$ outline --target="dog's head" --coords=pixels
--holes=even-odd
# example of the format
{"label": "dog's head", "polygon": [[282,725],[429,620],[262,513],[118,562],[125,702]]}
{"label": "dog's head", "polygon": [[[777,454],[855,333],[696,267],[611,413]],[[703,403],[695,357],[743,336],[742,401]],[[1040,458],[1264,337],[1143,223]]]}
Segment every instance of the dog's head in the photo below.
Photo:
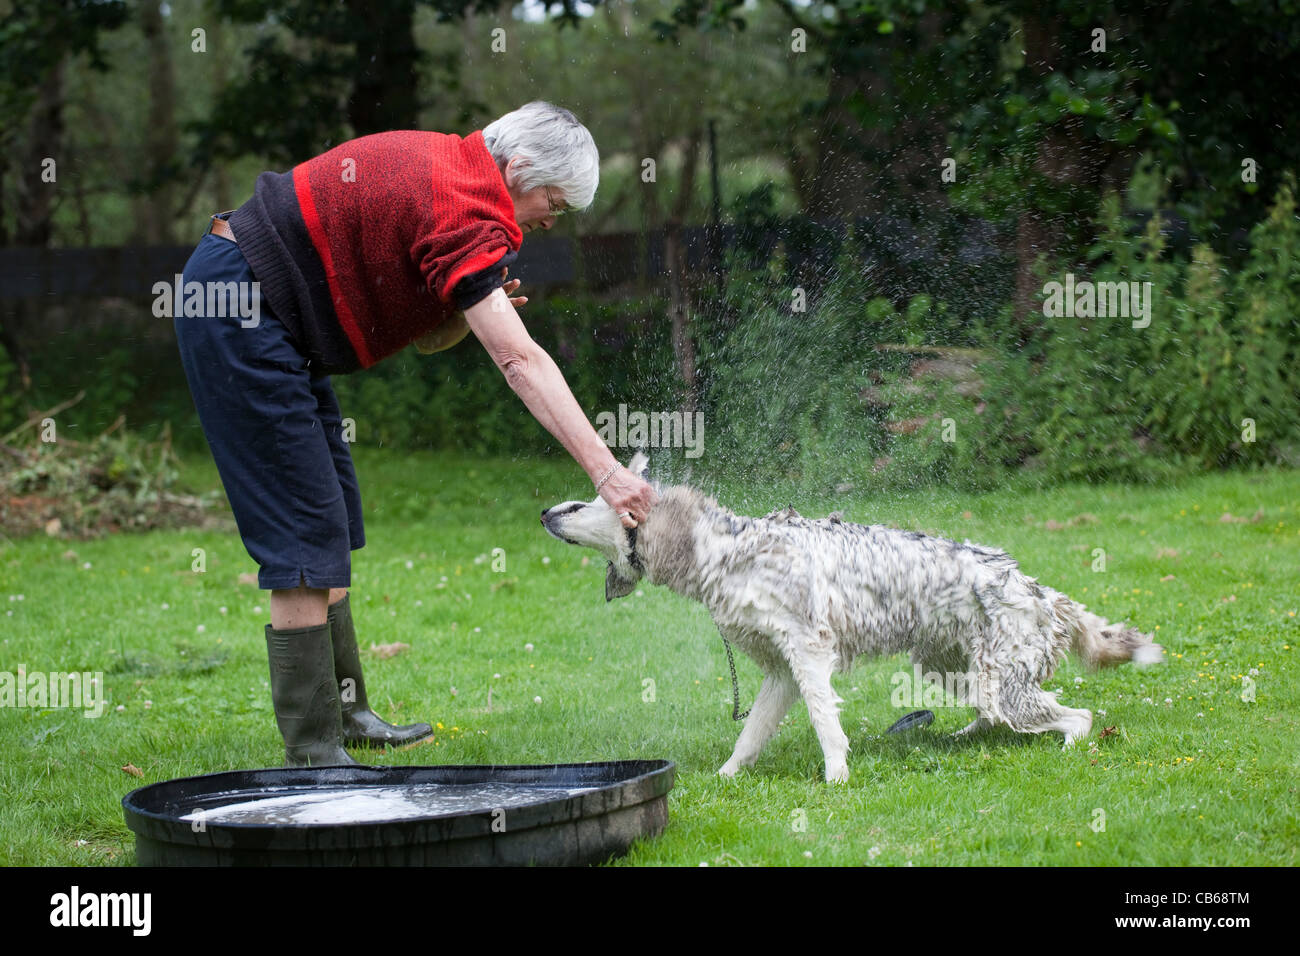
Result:
{"label": "dog's head", "polygon": [[[541,522],[546,531],[554,537],[567,543],[593,548],[609,561],[606,577],[606,601],[630,594],[644,573],[637,549],[637,529],[626,529],[613,508],[598,495],[592,502],[567,501],[542,511]],[[648,458],[643,452],[637,452],[627,466],[629,470],[648,482]]]}

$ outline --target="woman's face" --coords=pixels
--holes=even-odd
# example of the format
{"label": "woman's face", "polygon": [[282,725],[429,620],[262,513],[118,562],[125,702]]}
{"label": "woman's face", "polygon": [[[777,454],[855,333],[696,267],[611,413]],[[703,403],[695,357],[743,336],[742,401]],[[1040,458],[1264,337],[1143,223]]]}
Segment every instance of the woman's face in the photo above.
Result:
{"label": "woman's face", "polygon": [[515,216],[516,221],[526,234],[537,228],[549,230],[555,223],[556,217],[563,209],[563,201],[554,187],[538,187],[526,192],[518,192],[515,183],[515,161],[513,157],[506,168],[505,179],[508,191],[514,204]]}

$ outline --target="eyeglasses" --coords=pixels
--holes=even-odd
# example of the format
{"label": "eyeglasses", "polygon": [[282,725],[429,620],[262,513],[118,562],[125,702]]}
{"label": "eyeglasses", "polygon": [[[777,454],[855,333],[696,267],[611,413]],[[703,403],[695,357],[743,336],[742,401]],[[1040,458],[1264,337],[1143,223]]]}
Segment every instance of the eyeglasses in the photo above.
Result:
{"label": "eyeglasses", "polygon": [[571,210],[565,206],[557,204],[552,197],[549,186],[544,187],[546,197],[548,202],[549,214],[557,217]]}

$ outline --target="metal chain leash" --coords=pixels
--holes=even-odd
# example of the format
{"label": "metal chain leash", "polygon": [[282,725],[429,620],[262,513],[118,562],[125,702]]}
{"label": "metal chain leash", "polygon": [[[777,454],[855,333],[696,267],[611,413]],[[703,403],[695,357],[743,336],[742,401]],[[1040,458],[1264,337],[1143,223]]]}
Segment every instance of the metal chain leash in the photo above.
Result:
{"label": "metal chain leash", "polygon": [[737,677],[731,645],[720,631],[727,654],[733,691],[733,710],[732,717],[733,721],[742,720],[749,716],[752,708],[746,709],[744,713],[739,713],[739,693]]}

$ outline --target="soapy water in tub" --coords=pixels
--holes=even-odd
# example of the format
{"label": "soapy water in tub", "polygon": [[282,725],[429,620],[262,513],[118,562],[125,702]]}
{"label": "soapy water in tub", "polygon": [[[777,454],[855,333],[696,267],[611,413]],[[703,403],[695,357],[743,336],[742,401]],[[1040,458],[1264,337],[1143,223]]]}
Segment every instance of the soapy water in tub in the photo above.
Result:
{"label": "soapy water in tub", "polygon": [[185,821],[230,824],[297,824],[342,825],[475,813],[575,797],[594,791],[596,787],[574,788],[530,786],[505,783],[482,783],[471,785],[426,784],[396,787],[358,787],[302,790],[284,794],[270,793],[254,799],[196,810],[181,817]]}

